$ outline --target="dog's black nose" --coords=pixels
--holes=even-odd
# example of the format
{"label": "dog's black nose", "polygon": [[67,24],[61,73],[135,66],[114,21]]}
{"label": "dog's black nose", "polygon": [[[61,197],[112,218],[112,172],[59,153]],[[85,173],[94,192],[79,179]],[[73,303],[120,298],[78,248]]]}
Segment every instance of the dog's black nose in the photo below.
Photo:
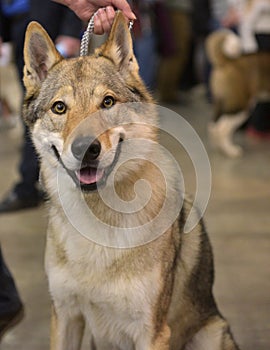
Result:
{"label": "dog's black nose", "polygon": [[75,158],[79,160],[83,160],[83,159],[87,161],[95,160],[99,155],[101,151],[101,145],[98,139],[94,139],[89,137],[81,137],[74,140],[71,146],[71,150]]}

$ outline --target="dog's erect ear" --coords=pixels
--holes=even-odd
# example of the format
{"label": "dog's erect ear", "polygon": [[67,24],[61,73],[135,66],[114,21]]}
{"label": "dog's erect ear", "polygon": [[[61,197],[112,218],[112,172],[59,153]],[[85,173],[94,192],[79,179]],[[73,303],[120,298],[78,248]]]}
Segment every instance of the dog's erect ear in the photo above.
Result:
{"label": "dog's erect ear", "polygon": [[121,11],[117,11],[112,28],[108,39],[102,47],[98,51],[99,54],[105,56],[109,58],[118,66],[120,70],[124,69],[128,69],[130,71],[138,71],[138,65],[135,57],[133,52],[132,37],[125,18]]}
{"label": "dog's erect ear", "polygon": [[31,91],[35,91],[40,85],[42,81],[46,78],[48,71],[58,62],[63,58],[58,52],[48,34],[40,24],[36,22],[31,22],[28,26],[26,31],[24,47],[24,59],[25,63],[24,72],[24,83],[28,93]]}

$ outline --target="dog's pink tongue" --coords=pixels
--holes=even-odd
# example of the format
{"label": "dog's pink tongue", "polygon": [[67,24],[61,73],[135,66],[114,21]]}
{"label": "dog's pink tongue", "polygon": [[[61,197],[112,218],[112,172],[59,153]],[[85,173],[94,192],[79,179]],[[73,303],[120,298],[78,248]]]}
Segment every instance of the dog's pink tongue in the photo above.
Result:
{"label": "dog's pink tongue", "polygon": [[88,167],[87,167],[80,169],[80,170],[77,174],[80,183],[86,184],[90,184],[98,182],[102,177],[104,173],[104,171],[103,169],[99,169]]}

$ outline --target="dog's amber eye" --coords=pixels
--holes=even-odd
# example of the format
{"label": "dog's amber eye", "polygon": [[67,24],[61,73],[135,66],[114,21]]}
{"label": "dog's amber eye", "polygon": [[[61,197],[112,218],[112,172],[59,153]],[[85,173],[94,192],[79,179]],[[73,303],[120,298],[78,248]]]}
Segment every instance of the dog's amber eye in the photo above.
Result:
{"label": "dog's amber eye", "polygon": [[102,103],[102,107],[105,108],[111,108],[115,103],[115,99],[111,96],[106,96],[103,101]]}
{"label": "dog's amber eye", "polygon": [[63,114],[65,113],[67,108],[66,107],[65,103],[64,103],[61,101],[56,101],[53,105],[51,109],[53,113],[58,114]]}

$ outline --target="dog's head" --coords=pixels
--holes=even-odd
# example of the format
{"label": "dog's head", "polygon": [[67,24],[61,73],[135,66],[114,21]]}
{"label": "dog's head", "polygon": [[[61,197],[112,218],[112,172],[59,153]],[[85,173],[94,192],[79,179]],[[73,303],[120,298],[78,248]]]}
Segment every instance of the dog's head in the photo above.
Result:
{"label": "dog's head", "polygon": [[[69,59],[64,59],[58,52],[45,30],[36,22],[31,22],[27,28],[24,51],[25,64],[24,73],[24,82],[26,89],[23,110],[24,117],[32,132],[34,143],[39,154],[43,168],[55,169],[60,165],[71,179],[86,192],[96,189],[97,185],[105,182],[123,150],[122,141],[132,139],[156,139],[156,117],[152,107],[142,107],[142,105],[152,105],[152,99],[141,79],[138,72],[139,68],[133,52],[131,35],[122,12],[118,12],[108,39],[102,47],[96,50],[93,55]],[[142,155],[150,150],[142,145],[141,150]]]}

